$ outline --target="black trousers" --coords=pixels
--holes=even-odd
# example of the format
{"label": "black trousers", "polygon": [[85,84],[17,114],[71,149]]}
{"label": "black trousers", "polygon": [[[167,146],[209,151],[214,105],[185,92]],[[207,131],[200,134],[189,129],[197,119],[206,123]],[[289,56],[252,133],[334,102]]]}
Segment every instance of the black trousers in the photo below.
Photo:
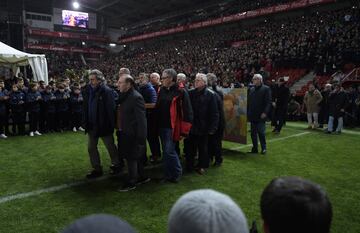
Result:
{"label": "black trousers", "polygon": [[6,121],[4,126],[5,128],[5,134],[9,135],[10,134],[9,127],[9,122],[10,110],[11,109],[7,108],[5,114]]}
{"label": "black trousers", "polygon": [[122,137],[122,135],[120,131],[118,129],[116,132],[117,139],[117,143],[118,147],[117,145],[118,152],[117,150],[119,159],[119,165],[122,167],[124,167],[124,156],[126,156],[122,153],[121,149],[122,151],[122,148],[120,148]]}
{"label": "black trousers", "polygon": [[275,108],[274,122],[275,130],[280,132],[285,122],[286,117],[287,113],[287,108],[285,107],[279,107]]}
{"label": "black trousers", "polygon": [[152,154],[152,156],[159,158],[161,157],[160,144],[158,129],[156,123],[155,115],[152,113],[147,113],[147,140],[149,144],[150,150]]}
{"label": "black trousers", "polygon": [[72,127],[80,128],[79,127],[81,126],[82,114],[81,112],[73,112],[72,115]]}
{"label": "black trousers", "polygon": [[276,115],[275,117],[276,113],[276,109],[271,105],[271,107],[269,113],[269,118],[271,121],[271,126],[275,126],[276,124]]}
{"label": "black trousers", "polygon": [[266,150],[266,138],[265,134],[266,126],[264,121],[261,121],[257,122],[251,122],[251,137],[253,145],[252,151],[258,151],[258,138],[256,137],[259,137],[260,142],[262,150]]}
{"label": "black trousers", "polygon": [[320,110],[319,115],[319,124],[322,125],[327,124],[328,122],[329,116],[329,112],[328,108],[324,107],[323,106]]}
{"label": "black trousers", "polygon": [[48,112],[46,115],[46,121],[45,126],[46,130],[54,131],[56,129],[55,124],[56,115],[55,112]]}
{"label": "black trousers", "polygon": [[0,113],[0,134],[2,134],[6,133],[5,130],[6,123],[7,119],[7,117],[6,113]]}
{"label": "black trousers", "polygon": [[128,171],[128,183],[132,184],[136,184],[139,178],[143,178],[144,176],[144,165],[141,161],[137,160],[135,160],[127,159]]}
{"label": "black trousers", "polygon": [[12,112],[12,119],[13,123],[12,132],[14,134],[19,133],[17,134],[24,135],[25,133],[25,129],[26,113],[24,112]]}
{"label": "black trousers", "polygon": [[46,126],[47,113],[46,109],[42,108],[41,108],[40,112],[39,123],[39,128],[41,132],[43,132],[47,131]]}
{"label": "black trousers", "polygon": [[39,123],[40,113],[38,112],[29,112],[29,120],[30,132],[34,132],[39,130]]}
{"label": "black trousers", "polygon": [[212,160],[213,159],[215,158],[215,162],[220,162],[220,164],[223,160],[222,155],[222,141],[224,132],[223,130],[219,130],[213,135],[209,135],[208,142],[208,150],[209,156]]}
{"label": "black trousers", "polygon": [[195,158],[198,153],[198,163],[196,167],[199,168],[208,168],[210,163],[208,151],[208,135],[189,135],[187,146],[186,161],[186,166],[188,171],[190,171],[194,168]]}
{"label": "black trousers", "polygon": [[57,130],[61,130],[65,129],[68,125],[68,112],[66,111],[59,111],[61,112],[57,112],[56,117],[56,121],[57,123],[56,128]]}

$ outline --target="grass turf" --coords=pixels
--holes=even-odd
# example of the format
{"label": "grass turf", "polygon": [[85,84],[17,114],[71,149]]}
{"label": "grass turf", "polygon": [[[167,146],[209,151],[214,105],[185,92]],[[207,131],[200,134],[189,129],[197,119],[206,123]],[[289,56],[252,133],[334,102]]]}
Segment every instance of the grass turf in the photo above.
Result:
{"label": "grass turf", "polygon": [[[212,188],[230,195],[241,207],[245,213],[250,224],[252,220],[257,220],[259,229],[261,225],[259,202],[261,193],[266,184],[274,177],[293,175],[304,177],[320,184],[327,190],[333,205],[334,213],[332,233],[360,233],[360,159],[359,155],[360,147],[359,132],[347,132],[341,135],[326,135],[321,132],[304,130],[305,125],[289,123],[280,135],[272,135],[268,129],[268,152],[266,156],[244,154],[251,147],[243,147],[238,151],[228,150],[242,145],[234,143],[224,142],[225,161],[222,167],[209,169],[205,175],[185,174],[179,184],[160,184],[154,181],[128,193],[115,192],[121,184],[118,179],[106,179],[62,190],[7,202],[0,204],[0,232],[57,232],[76,219],[85,215],[96,213],[107,213],[119,216],[129,222],[141,233],[148,233],[166,232],[167,215],[172,205],[181,195],[190,190],[202,188]],[[13,137],[6,140],[0,140],[0,197],[32,191],[82,180],[89,168],[86,146],[86,137],[80,133],[67,132],[62,134],[52,134],[39,137]],[[109,165],[109,158],[102,143],[99,145],[105,170]],[[161,177],[161,167],[148,171],[152,177]],[[312,133],[282,140],[277,139],[299,134],[305,132]]]}

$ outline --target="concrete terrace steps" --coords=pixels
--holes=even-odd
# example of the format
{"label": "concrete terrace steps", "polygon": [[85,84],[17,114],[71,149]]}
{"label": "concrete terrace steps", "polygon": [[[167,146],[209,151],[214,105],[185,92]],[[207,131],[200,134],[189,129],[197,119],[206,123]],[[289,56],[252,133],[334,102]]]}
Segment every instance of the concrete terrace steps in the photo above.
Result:
{"label": "concrete terrace steps", "polygon": [[296,82],[290,87],[290,92],[295,94],[296,92],[301,90],[303,86],[307,85],[308,82],[314,80],[314,79],[316,76],[316,75],[312,70],[311,72],[307,74],[302,78]]}

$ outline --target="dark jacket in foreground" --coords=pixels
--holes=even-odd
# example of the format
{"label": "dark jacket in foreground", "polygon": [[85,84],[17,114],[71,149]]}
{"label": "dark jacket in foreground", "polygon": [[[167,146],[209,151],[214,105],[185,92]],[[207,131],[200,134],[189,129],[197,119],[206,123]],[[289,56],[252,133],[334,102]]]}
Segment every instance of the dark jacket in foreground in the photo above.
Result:
{"label": "dark jacket in foreground", "polygon": [[[109,136],[113,134],[115,125],[115,102],[113,92],[110,88],[103,84],[93,90],[89,90],[92,88],[89,84],[85,89],[83,98],[84,102],[83,106],[84,110],[83,125],[88,133],[91,129],[97,137]],[[90,121],[89,114],[93,114]],[[91,109],[88,107],[91,106]]]}
{"label": "dark jacket in foreground", "polygon": [[189,90],[189,94],[190,98],[193,109],[194,116],[193,125],[191,129],[190,134],[197,135],[202,135],[215,134],[218,128],[219,122],[219,111],[217,103],[216,94],[212,91],[207,88],[202,89],[204,90],[199,91],[196,89]]}
{"label": "dark jacket in foreground", "polygon": [[264,113],[268,115],[269,112],[271,107],[271,91],[269,87],[265,85],[262,85],[258,87],[254,86],[249,89],[248,98],[248,121],[253,122],[265,121],[267,119],[261,119],[261,114]]}
{"label": "dark jacket in foreground", "polygon": [[188,92],[185,89],[180,87],[176,84],[169,88],[164,87],[160,88],[159,94],[156,106],[156,110],[159,128],[169,128],[173,130],[172,140],[179,141],[182,136],[188,136],[192,125],[193,117],[193,112]]}
{"label": "dark jacket in foreground", "polygon": [[145,151],[146,143],[147,129],[147,125],[145,109],[145,103],[143,98],[141,94],[134,89],[130,89],[129,91],[125,93],[120,95],[119,102],[119,114],[118,118],[120,129],[119,149],[121,154],[123,154],[125,158],[130,159],[138,159],[142,156]]}

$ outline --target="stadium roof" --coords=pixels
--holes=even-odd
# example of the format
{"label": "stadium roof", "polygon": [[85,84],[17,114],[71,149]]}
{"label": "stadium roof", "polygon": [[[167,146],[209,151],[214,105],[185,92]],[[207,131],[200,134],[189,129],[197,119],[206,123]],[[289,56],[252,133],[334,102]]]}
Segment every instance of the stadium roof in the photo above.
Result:
{"label": "stadium roof", "polygon": [[[127,27],[161,16],[196,10],[211,5],[223,3],[230,0],[206,0],[208,1],[200,0],[77,0],[80,4],[79,12],[80,11],[94,12],[102,14],[108,18],[108,23],[110,27],[120,28],[123,27]],[[25,10],[40,13],[51,13],[53,8],[72,9],[73,0],[58,1],[56,0],[47,1],[39,0],[25,0]]]}

